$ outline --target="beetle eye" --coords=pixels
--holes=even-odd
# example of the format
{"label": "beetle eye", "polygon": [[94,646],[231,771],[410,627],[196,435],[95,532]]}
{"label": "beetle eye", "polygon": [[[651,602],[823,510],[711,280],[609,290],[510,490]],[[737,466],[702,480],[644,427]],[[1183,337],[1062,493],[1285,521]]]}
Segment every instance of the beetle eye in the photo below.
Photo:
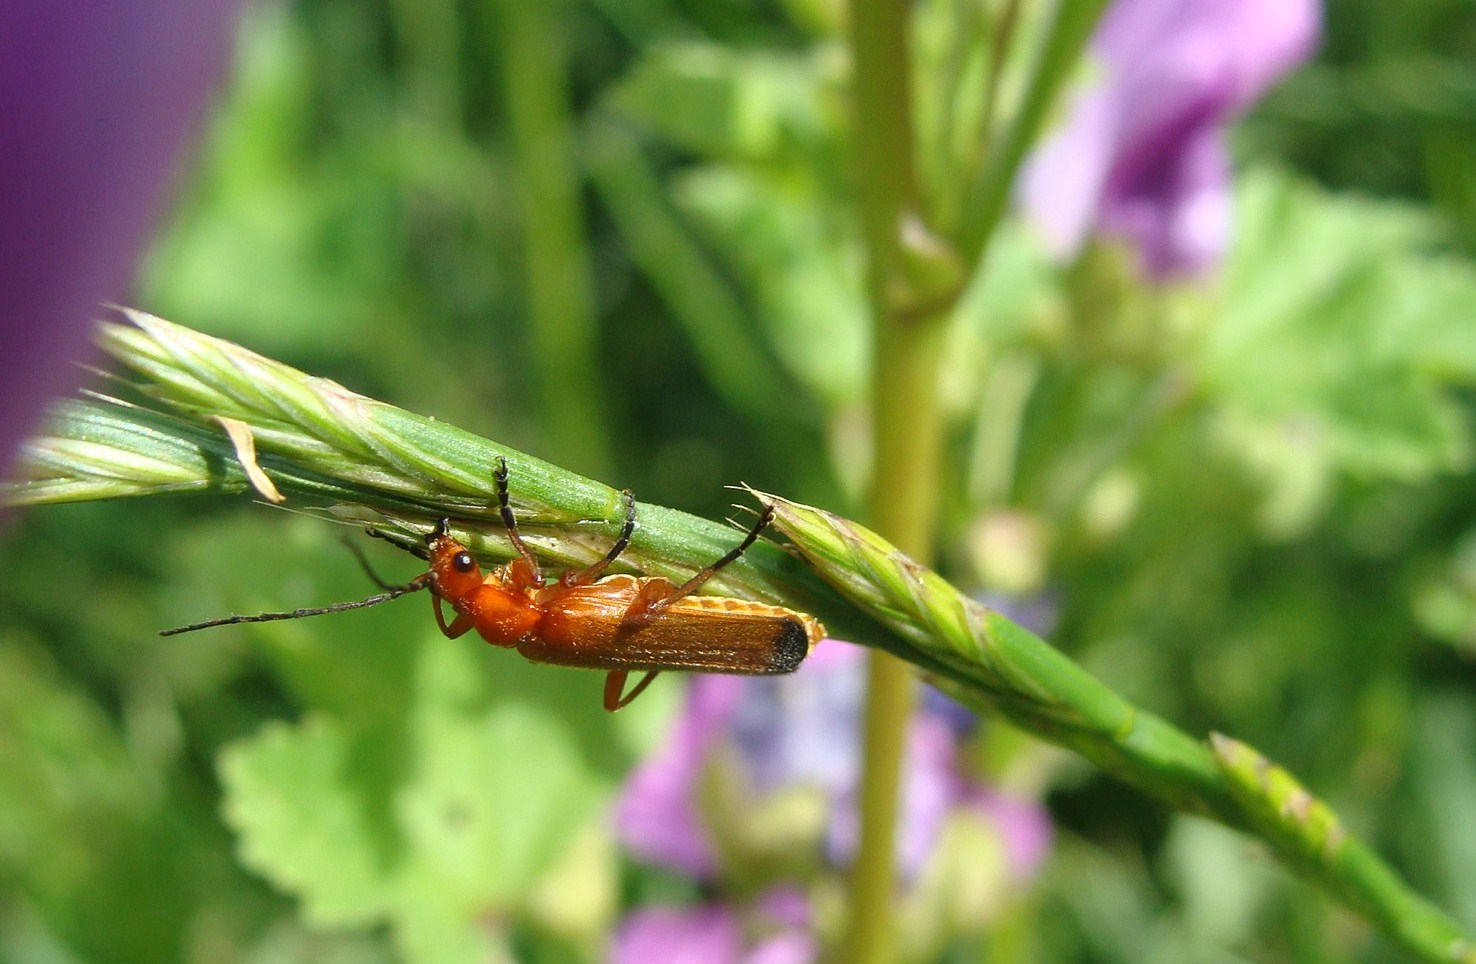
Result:
{"label": "beetle eye", "polygon": [[452,560],[452,566],[457,572],[464,573],[470,572],[475,568],[476,564],[470,553],[464,551],[456,554]]}

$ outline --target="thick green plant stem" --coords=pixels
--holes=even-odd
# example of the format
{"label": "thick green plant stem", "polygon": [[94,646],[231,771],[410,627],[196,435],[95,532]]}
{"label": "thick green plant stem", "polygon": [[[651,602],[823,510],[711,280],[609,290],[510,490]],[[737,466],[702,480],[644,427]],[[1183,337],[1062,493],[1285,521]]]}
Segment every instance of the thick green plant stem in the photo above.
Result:
{"label": "thick green plant stem", "polygon": [[[24,450],[23,478],[0,486],[0,503],[30,505],[181,492],[248,492],[247,476],[218,419],[234,419],[250,427],[260,467],[291,500],[337,500],[337,515],[415,540],[441,515],[487,560],[508,559],[512,552],[496,516],[491,467],[498,457],[508,458],[513,498],[528,541],[552,564],[584,565],[603,554],[620,525],[622,503],[616,490],[450,426],[379,402],[233,345],[133,311],[134,326],[104,325],[102,347],[140,377],[140,388],[162,411],[102,398],[66,403]],[[888,651],[929,674],[933,682],[973,707],[1000,714],[1040,738],[1073,749],[1170,808],[1210,817],[1255,836],[1282,862],[1319,883],[1424,960],[1476,964],[1476,948],[1456,923],[1413,891],[1371,849],[1346,831],[1326,806],[1250,747],[1217,735],[1206,744],[1125,700],[1039,638],[969,599],[871,530],[823,511],[760,493],[777,508],[775,527],[792,540],[800,559],[763,540],[709,584],[716,592],[788,605],[823,619],[832,635]],[[643,503],[627,562],[641,571],[683,577],[733,546],[734,528]]]}
{"label": "thick green plant stem", "polygon": [[[850,6],[850,38],[853,60],[853,159],[858,207],[866,243],[868,291],[873,326],[872,401],[874,456],[869,513],[874,525],[915,554],[926,555],[934,541],[941,440],[941,414],[937,386],[941,341],[939,319],[916,317],[916,305],[927,302],[927,273],[909,256],[908,239],[923,231],[915,216],[917,199],[910,75],[910,6],[905,0],[856,0]],[[895,839],[906,737],[916,698],[916,683],[905,665],[883,651],[869,655],[864,720],[859,846],[851,874],[844,960],[875,964],[895,958],[892,930],[895,901]]]}
{"label": "thick green plant stem", "polygon": [[[936,526],[938,481],[942,430],[937,385],[942,339],[942,327],[932,320],[914,324],[888,318],[878,321],[873,380],[875,457],[870,513],[875,524],[921,555],[929,554]],[[861,835],[852,881],[847,961],[881,962],[894,958],[890,929],[895,893],[895,839],[906,738],[916,699],[917,684],[908,665],[887,652],[875,651],[869,656],[864,731],[863,780],[860,799]]]}

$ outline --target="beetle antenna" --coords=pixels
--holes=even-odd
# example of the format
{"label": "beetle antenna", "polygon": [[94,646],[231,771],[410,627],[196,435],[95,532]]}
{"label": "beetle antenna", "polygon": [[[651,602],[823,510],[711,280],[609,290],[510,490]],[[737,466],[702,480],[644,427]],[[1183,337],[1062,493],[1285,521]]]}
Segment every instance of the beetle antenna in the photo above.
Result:
{"label": "beetle antenna", "polygon": [[423,560],[429,561],[429,549],[423,546],[401,541],[403,537],[370,527],[365,530],[367,535],[383,540]]}
{"label": "beetle antenna", "polygon": [[406,584],[389,587],[386,591],[361,600],[337,603],[322,607],[302,608],[287,612],[271,612],[252,615],[231,615],[161,631],[160,636],[170,636],[218,626],[301,618],[365,608],[395,599],[401,596],[428,588],[430,584],[430,574],[426,573]]}
{"label": "beetle antenna", "polygon": [[380,577],[374,570],[361,546],[344,536],[341,541],[354,557],[370,580],[381,589],[387,591],[394,589],[395,585],[388,582]]}

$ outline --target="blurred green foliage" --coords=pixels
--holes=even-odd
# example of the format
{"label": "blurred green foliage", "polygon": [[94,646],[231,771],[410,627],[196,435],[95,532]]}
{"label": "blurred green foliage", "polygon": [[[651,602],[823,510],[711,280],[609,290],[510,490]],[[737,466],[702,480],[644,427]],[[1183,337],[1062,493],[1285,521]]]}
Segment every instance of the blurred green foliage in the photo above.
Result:
{"label": "blurred green foliage", "polygon": [[[1476,502],[1470,480],[1476,351],[1476,12],[1455,0],[1396,5],[1340,0],[1329,5],[1327,50],[1242,126],[1238,231],[1231,263],[1208,289],[1144,291],[1110,248],[1058,272],[1008,225],[957,318],[946,384],[952,420],[945,571],[960,585],[1056,601],[1056,642],[1130,697],[1193,732],[1222,729],[1285,763],[1438,902],[1476,926]],[[515,10],[516,0],[373,4],[307,0],[253,6],[240,39],[239,64],[170,221],[147,262],[136,301],[152,311],[679,507],[717,517],[737,480],[849,513],[865,474],[863,297],[845,167],[845,66],[829,4],[559,3]],[[215,499],[37,510],[9,523],[0,586],[0,959],[19,961],[581,960],[595,955],[623,900],[683,886],[619,861],[599,827],[620,777],[658,738],[679,694],[669,681],[614,718],[599,711],[599,680],[441,638],[418,602],[311,623],[279,623],[162,640],[157,629],[217,614],[361,597],[366,581],[322,522]],[[999,778],[1045,795],[1063,833],[1038,892],[1015,902],[982,952],[995,961],[1395,960],[1358,920],[1259,860],[1227,831],[1163,813],[1073,761],[995,734],[990,766]],[[505,42],[511,30],[531,31],[553,89],[531,89]],[[528,172],[543,137],[568,145],[574,162],[539,181]],[[945,76],[946,44],[924,44],[919,71]],[[385,549],[375,563],[398,578],[410,563]],[[541,241],[530,227],[546,211],[563,221]],[[540,301],[550,286],[582,286],[583,295]]]}

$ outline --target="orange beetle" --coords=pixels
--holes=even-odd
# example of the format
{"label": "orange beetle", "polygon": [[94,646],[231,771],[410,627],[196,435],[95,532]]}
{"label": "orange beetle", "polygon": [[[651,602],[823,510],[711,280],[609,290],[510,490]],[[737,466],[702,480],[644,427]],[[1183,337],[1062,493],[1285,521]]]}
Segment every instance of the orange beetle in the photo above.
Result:
{"label": "orange beetle", "polygon": [[[631,703],[663,669],[767,676],[793,672],[825,632],[814,617],[788,609],[734,598],[691,595],[712,576],[737,558],[755,541],[774,515],[769,505],[738,546],[679,586],[664,578],[603,574],[628,546],[637,520],[632,494],[625,492],[626,518],[621,533],[605,557],[585,569],[566,571],[549,585],[535,557],[520,536],[509,501],[507,463],[500,459],[496,475],[500,513],[518,557],[484,574],[467,548],[449,535],[449,520],[444,518],[426,540],[429,571],[410,582],[364,600],[288,612],[226,617],[166,631],[166,635],[228,624],[304,617],[373,605],[429,587],[437,624],[448,637],[456,638],[474,629],[491,645],[516,649],[530,661],[607,671],[603,705],[611,712]],[[646,673],[627,694],[624,689],[629,671]],[[455,617],[448,624],[441,603],[452,607]]]}

